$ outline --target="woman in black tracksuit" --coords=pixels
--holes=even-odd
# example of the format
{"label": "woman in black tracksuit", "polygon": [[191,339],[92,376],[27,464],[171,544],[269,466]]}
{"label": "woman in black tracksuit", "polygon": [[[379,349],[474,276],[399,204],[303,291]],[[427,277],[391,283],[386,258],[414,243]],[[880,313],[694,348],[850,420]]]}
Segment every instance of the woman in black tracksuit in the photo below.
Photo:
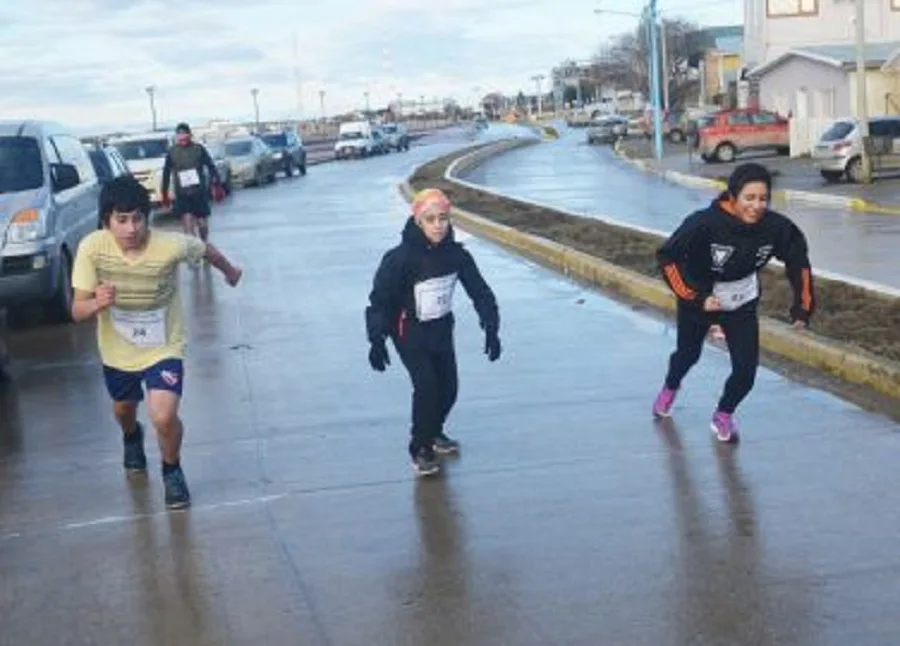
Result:
{"label": "woman in black tracksuit", "polygon": [[390,338],[410,376],[413,388],[411,437],[409,451],[415,470],[421,475],[429,475],[440,471],[436,453],[452,453],[458,451],[458,444],[444,433],[444,424],[456,400],[458,387],[456,358],[454,349],[452,301],[457,281],[461,284],[473,302],[485,335],[485,352],[491,361],[497,360],[502,352],[499,337],[499,312],[494,294],[481,275],[471,254],[456,241],[449,221],[450,203],[441,191],[430,189],[418,193],[413,203],[413,216],[407,220],[400,244],[385,254],[376,273],[366,312],[367,333],[370,344],[369,361],[374,370],[383,371],[390,362],[385,339]]}
{"label": "woman in black tracksuit", "polygon": [[653,405],[653,414],[658,417],[668,417],[683,378],[699,359],[706,335],[711,325],[718,324],[724,330],[732,363],[732,370],[710,425],[720,442],[737,441],[737,428],[733,419],[734,410],[752,389],[759,361],[759,331],[758,308],[760,289],[758,273],[774,256],[785,263],[787,277],[795,294],[789,317],[799,330],[806,327],[814,310],[813,284],[806,237],[793,222],[781,214],[768,210],[772,177],[764,167],[749,162],[736,168],[729,180],[728,189],[715,199],[710,206],[689,216],[658,251],[658,260],[665,280],[677,297],[677,348],[671,356],[665,383]]}

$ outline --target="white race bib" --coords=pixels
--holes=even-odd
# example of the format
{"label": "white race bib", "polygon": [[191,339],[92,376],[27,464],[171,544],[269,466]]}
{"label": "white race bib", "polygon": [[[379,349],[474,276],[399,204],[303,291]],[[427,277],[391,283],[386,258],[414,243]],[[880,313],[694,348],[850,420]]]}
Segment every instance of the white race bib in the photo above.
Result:
{"label": "white race bib", "polygon": [[458,275],[454,274],[431,279],[415,284],[414,291],[417,317],[421,322],[438,319],[448,314],[452,309],[453,294]]}
{"label": "white race bib", "polygon": [[744,278],[739,280],[727,282],[718,282],[714,284],[713,295],[719,300],[722,310],[727,311],[733,311],[759,297],[759,285],[757,273],[754,273]]}
{"label": "white race bib", "polygon": [[178,176],[181,187],[187,188],[199,185],[200,181],[199,175],[196,169],[180,170]]}
{"label": "white race bib", "polygon": [[133,345],[144,348],[153,348],[165,345],[167,338],[166,330],[167,314],[167,308],[147,311],[127,311],[111,307],[110,312],[112,322],[115,329],[120,335]]}

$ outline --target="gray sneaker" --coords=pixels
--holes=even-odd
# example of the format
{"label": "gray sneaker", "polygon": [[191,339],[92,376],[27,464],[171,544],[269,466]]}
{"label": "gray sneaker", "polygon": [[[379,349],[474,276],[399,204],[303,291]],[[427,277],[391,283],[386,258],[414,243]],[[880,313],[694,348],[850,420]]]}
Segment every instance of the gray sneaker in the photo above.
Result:
{"label": "gray sneaker", "polygon": [[459,452],[459,442],[450,438],[441,432],[434,440],[433,445],[434,451],[439,454],[454,454]]}
{"label": "gray sneaker", "polygon": [[165,491],[165,504],[168,509],[179,509],[188,507],[190,504],[190,495],[182,469],[180,467],[168,473],[163,473],[163,479]]}
{"label": "gray sneaker", "polygon": [[138,423],[135,430],[132,434],[123,437],[124,453],[123,464],[126,471],[133,472],[144,471],[147,467],[147,461],[144,449],[144,435],[142,425]]}
{"label": "gray sneaker", "polygon": [[420,476],[428,476],[437,474],[440,470],[440,463],[433,451],[422,449],[413,457],[413,470]]}

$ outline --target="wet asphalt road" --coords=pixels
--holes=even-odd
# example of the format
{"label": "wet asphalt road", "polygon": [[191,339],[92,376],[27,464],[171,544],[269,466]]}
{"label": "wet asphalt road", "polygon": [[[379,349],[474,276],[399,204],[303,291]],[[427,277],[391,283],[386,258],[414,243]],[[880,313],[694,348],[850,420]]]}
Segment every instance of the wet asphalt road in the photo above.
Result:
{"label": "wet asphalt road", "polygon": [[647,413],[675,338],[671,325],[593,293],[477,240],[466,239],[500,301],[505,357],[493,365],[483,356],[481,331],[462,291],[457,301],[461,393],[449,430],[463,442],[463,453],[438,480],[416,482],[406,460],[409,386],[395,353],[388,373],[374,374],[367,365],[363,313],[372,273],[384,249],[398,240],[406,210],[394,187],[416,164],[464,143],[448,132],[407,154],[311,168],[309,176],[239,193],[213,216],[213,239],[247,269],[237,290],[205,270],[185,271],[183,285],[191,342],[183,413],[187,427],[183,462],[195,501],[191,511],[165,512],[156,450],[149,445],[150,477],[127,480],[120,467],[120,439],[108,409],[90,327],[33,330],[14,337],[16,383],[0,399],[0,645],[124,644],[529,645],[882,645],[900,642],[899,494],[896,485],[900,425],[768,371],[761,371],[756,389],[740,412],[745,441],[737,448],[715,446],[706,425],[727,369],[727,356],[711,347],[688,380],[673,424],[655,425]]}
{"label": "wet asphalt road", "polygon": [[[587,216],[596,215],[669,233],[692,211],[706,206],[717,194],[713,191],[683,187],[644,173],[616,157],[609,146],[590,146],[585,143],[583,130],[567,130],[563,126],[561,139],[552,143],[515,150],[499,158],[492,159],[466,176],[467,181],[491,187],[511,196],[532,200]],[[855,213],[844,210],[793,203],[776,207],[795,221],[806,232],[811,248],[811,260],[816,268],[900,289],[897,255],[900,248],[900,216]]]}

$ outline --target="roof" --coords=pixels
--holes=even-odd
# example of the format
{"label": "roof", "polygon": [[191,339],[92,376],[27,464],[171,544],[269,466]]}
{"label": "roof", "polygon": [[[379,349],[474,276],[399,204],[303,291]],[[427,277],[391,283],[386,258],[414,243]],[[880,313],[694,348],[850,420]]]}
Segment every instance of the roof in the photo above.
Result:
{"label": "roof", "polygon": [[[777,67],[792,57],[798,57],[838,69],[856,68],[856,47],[852,44],[839,44],[837,45],[815,45],[796,47],[765,63],[751,70],[749,75],[757,77],[765,74]],[[867,43],[865,48],[866,62],[866,68],[878,68],[882,69],[891,65],[900,58],[900,41]]]}
{"label": "roof", "polygon": [[51,121],[31,120],[19,120],[0,120],[0,136],[18,136],[41,137],[46,133],[55,134],[69,132],[59,124]]}

